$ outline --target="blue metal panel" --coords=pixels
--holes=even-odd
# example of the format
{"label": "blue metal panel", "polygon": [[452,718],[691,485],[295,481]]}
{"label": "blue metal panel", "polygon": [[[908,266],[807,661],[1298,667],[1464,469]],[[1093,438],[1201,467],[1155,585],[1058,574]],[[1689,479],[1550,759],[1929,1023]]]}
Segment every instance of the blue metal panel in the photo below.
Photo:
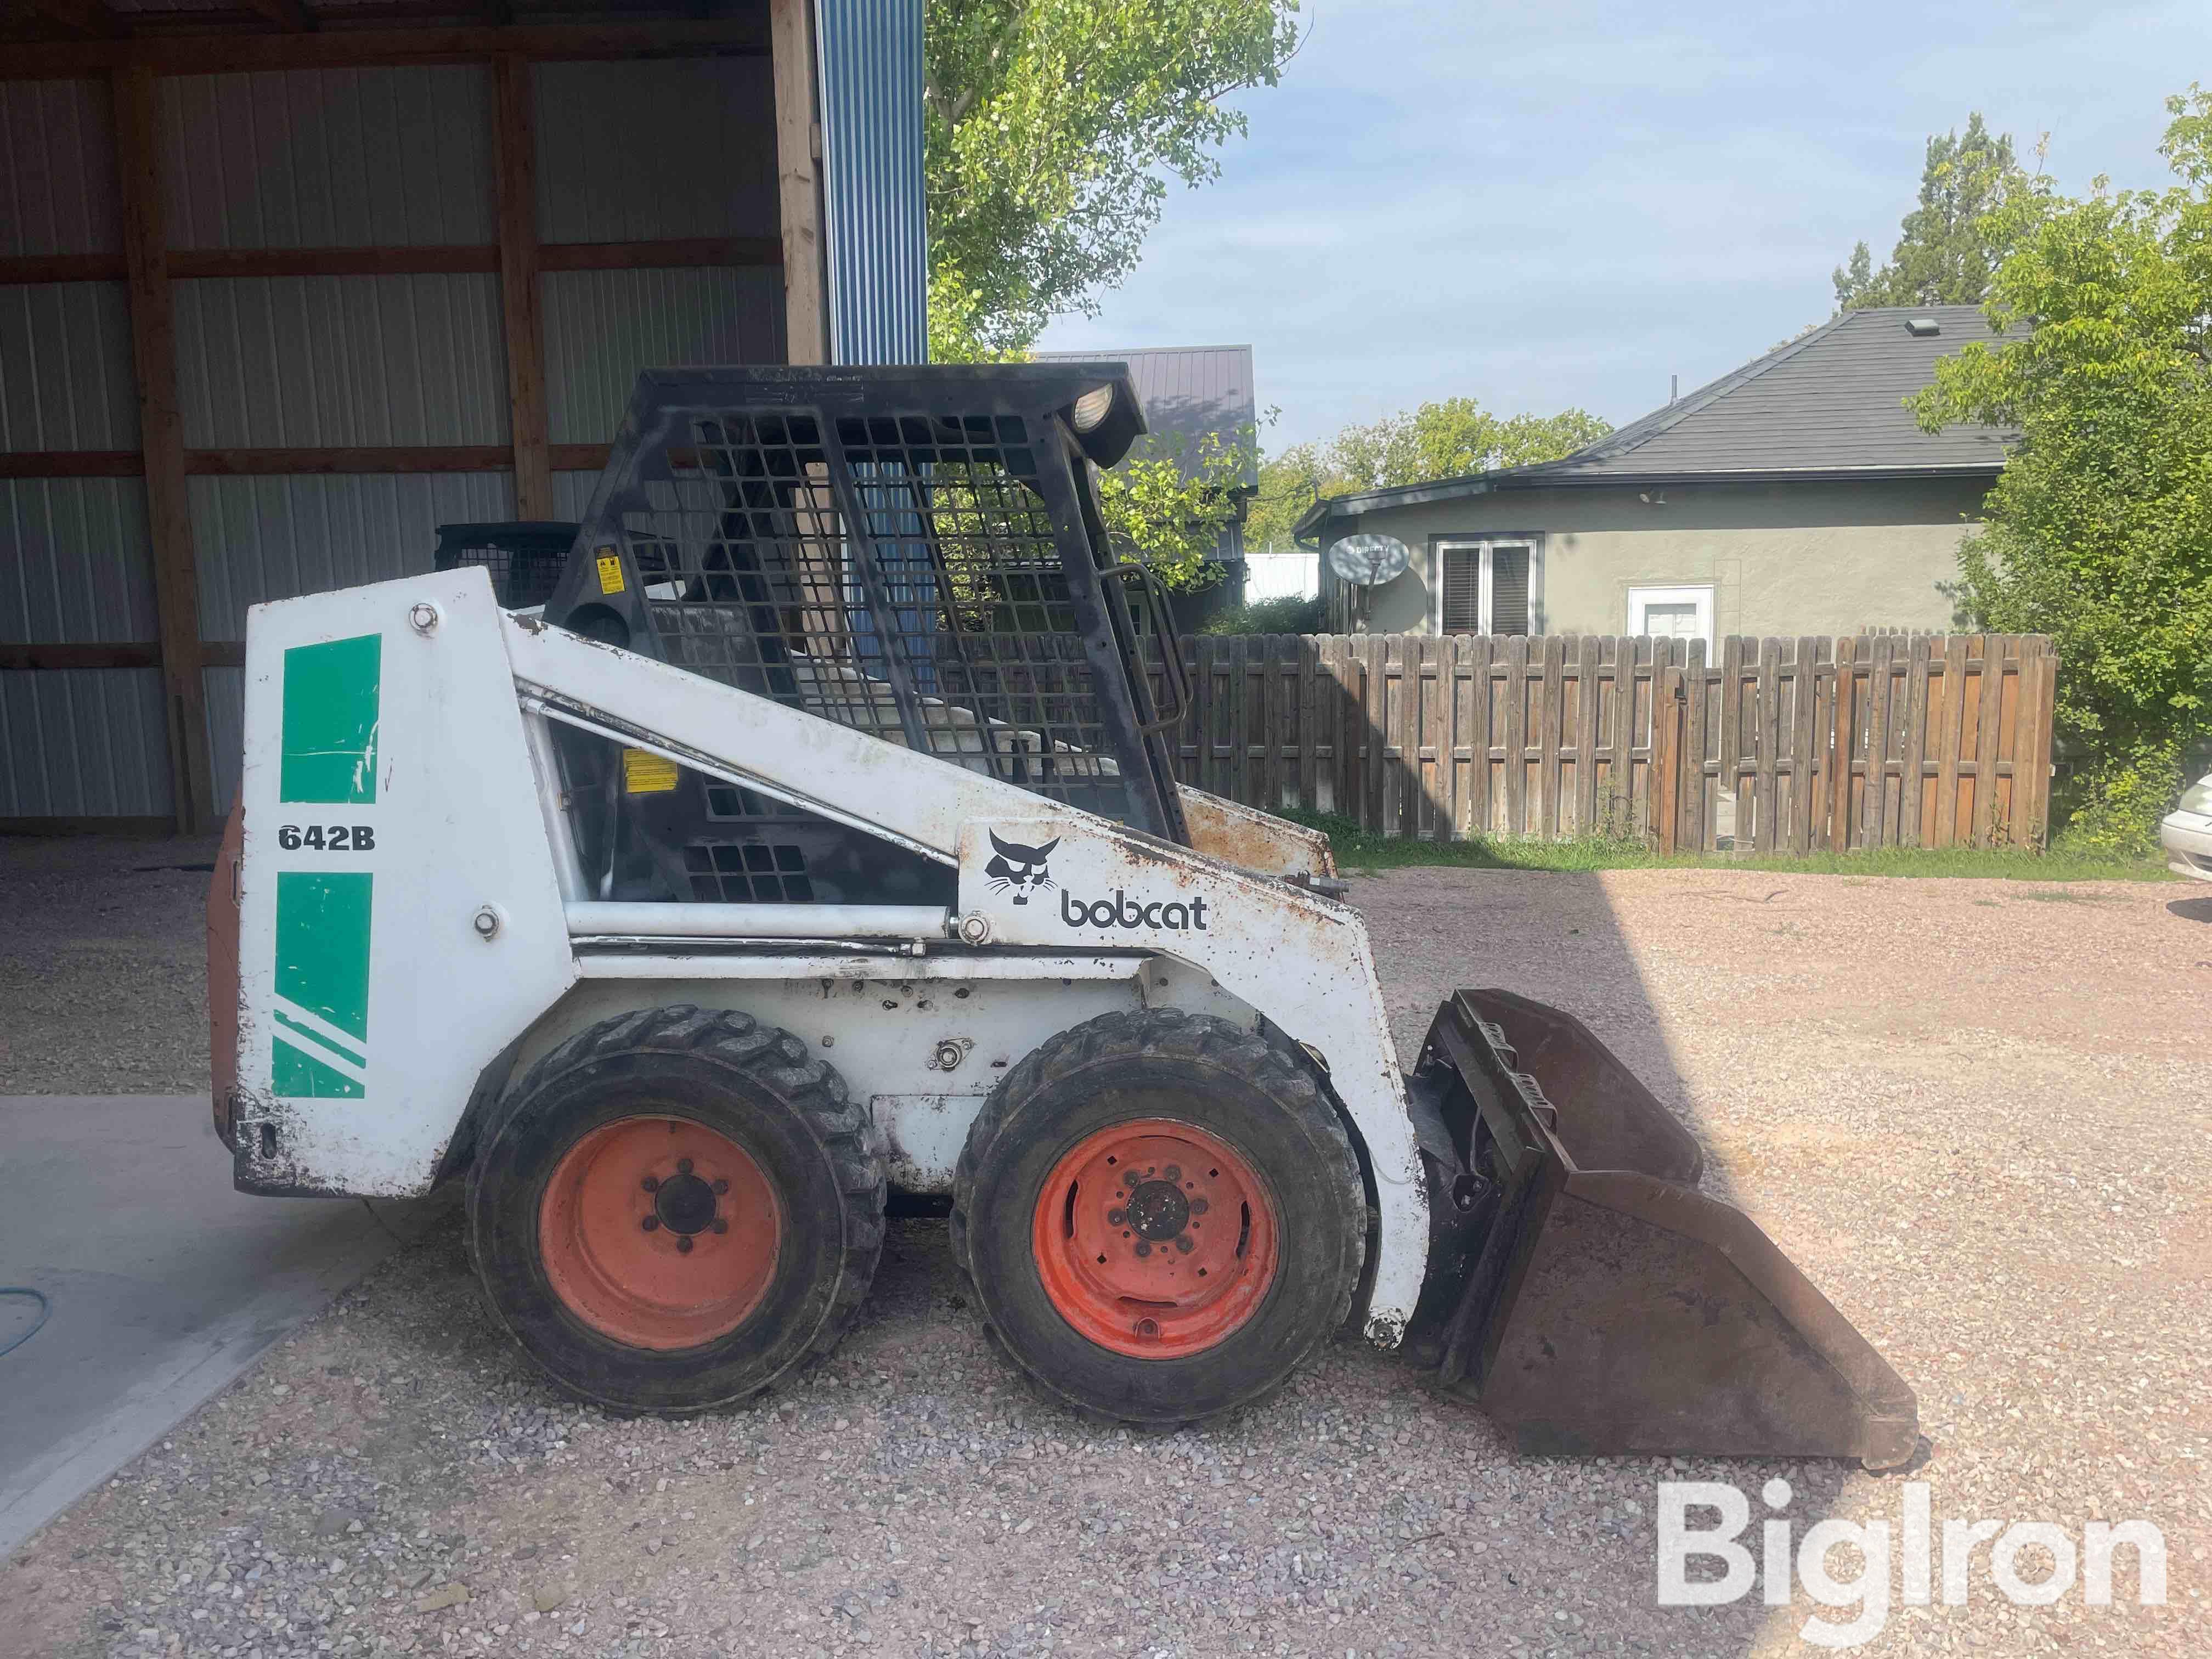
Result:
{"label": "blue metal panel", "polygon": [[839,364],[920,363],[927,360],[927,236],[924,214],[922,0],[816,0],[822,115],[831,360]]}

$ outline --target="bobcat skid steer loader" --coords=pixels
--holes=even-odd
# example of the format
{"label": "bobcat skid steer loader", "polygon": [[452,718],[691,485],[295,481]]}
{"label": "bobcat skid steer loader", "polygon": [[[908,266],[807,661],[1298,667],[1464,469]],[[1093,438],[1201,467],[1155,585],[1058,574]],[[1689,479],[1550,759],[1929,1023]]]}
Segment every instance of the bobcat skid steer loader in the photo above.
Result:
{"label": "bobcat skid steer loader", "polygon": [[1137,1424],[1189,1423],[1261,1399],[1341,1328],[1411,1352],[1537,1451],[1839,1455],[1892,1466],[1915,1449],[1912,1394],[1743,1214],[1701,1194],[1696,1142],[1578,1022],[1503,990],[1462,990],[1442,1006],[1413,1074],[1401,1074],[1362,918],[1340,902],[1323,837],[1175,783],[1166,737],[1182,705],[1164,599],[1144,568],[1111,562],[1091,482],[1143,428],[1122,366],[1057,363],[920,369],[709,369],[647,374],[560,579],[543,607],[504,611],[481,565],[258,606],[250,622],[242,793],[210,899],[216,1117],[246,1191],[402,1197],[464,1178],[470,1246],[495,1316],[561,1385],[611,1408],[681,1414],[746,1397],[832,1347],[869,1288],[890,1187],[951,1198],[951,1245],[1012,1362],[1074,1409]]}

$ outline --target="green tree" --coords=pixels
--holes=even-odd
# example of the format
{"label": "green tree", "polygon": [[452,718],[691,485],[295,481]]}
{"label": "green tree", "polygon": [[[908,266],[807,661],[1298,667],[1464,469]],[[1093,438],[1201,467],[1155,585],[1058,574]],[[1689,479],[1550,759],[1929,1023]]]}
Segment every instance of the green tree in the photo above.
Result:
{"label": "green tree", "polygon": [[925,135],[931,265],[931,352],[939,361],[966,361],[1018,353],[1059,313],[1096,311],[1095,294],[1127,276],[1160,215],[1170,179],[1194,187],[1218,175],[1218,149],[1246,131],[1245,116],[1222,101],[1238,89],[1273,83],[1297,46],[1297,0],[1140,0],[1114,5],[1091,0],[929,0],[925,17]]}
{"label": "green tree", "polygon": [[2063,199],[2045,189],[2017,192],[2001,208],[1992,241],[2012,249],[1993,276],[1988,313],[2008,337],[1938,362],[1935,383],[1912,402],[1927,430],[1971,421],[2018,431],[2020,441],[1985,505],[1985,526],[1964,546],[1960,592],[1968,611],[1992,629],[2049,633],[2060,651],[2060,731],[2086,757],[2061,799],[2070,839],[2122,850],[2142,846],[2172,798],[2183,763],[2212,739],[2212,95],[2197,88],[2166,103],[2172,119],[2160,148],[2179,182],[2161,191],[2112,191],[2101,179],[2087,199]]}
{"label": "green tree", "polygon": [[2008,250],[2014,220],[1996,211],[2031,183],[2017,160],[2010,135],[1990,135],[1978,111],[1971,114],[1966,132],[1932,135],[1928,140],[1917,207],[1903,218],[1900,238],[1888,262],[1876,270],[1865,241],[1857,243],[1847,264],[1832,276],[1838,311],[1869,307],[1980,303],[1988,294],[1992,273]]}
{"label": "green tree", "polygon": [[1365,424],[1349,425],[1327,441],[1291,446],[1261,466],[1259,491],[1248,521],[1247,541],[1253,546],[1288,546],[1292,526],[1322,496],[1458,477],[1559,459],[1607,434],[1609,424],[1577,408],[1550,416],[1495,416],[1463,396],[1431,402]]}
{"label": "green tree", "polygon": [[1230,439],[1209,432],[1188,452],[1176,446],[1156,446],[1148,453],[1133,455],[1098,477],[1099,503],[1112,548],[1122,556],[1146,562],[1170,589],[1197,591],[1218,580],[1219,568],[1204,562],[1218,549],[1222,533],[1235,520],[1255,453],[1255,434],[1249,428]]}

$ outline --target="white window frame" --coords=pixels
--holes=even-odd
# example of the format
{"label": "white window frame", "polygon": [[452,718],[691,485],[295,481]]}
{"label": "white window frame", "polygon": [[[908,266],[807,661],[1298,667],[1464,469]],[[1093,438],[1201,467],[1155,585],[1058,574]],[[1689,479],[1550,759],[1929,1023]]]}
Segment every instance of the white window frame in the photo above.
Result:
{"label": "white window frame", "polygon": [[1484,636],[1494,633],[1493,587],[1493,553],[1499,547],[1521,548],[1528,553],[1528,622],[1532,636],[1538,628],[1543,550],[1541,536],[1530,534],[1440,537],[1432,543],[1433,562],[1431,574],[1428,627],[1431,635],[1442,637],[1446,558],[1450,551],[1478,550],[1478,589],[1480,627],[1474,632]]}
{"label": "white window frame", "polygon": [[1634,585],[1628,586],[1626,632],[1632,636],[1646,633],[1646,611],[1650,605],[1694,605],[1698,634],[1711,649],[1714,647],[1714,585]]}

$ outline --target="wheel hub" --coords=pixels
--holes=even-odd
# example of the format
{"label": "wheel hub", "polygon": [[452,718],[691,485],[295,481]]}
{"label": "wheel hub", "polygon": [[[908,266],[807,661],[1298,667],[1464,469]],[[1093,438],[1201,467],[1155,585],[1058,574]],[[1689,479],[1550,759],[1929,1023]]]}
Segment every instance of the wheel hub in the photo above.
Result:
{"label": "wheel hub", "polygon": [[1129,1223],[1134,1231],[1145,1238],[1155,1242],[1172,1241],[1182,1233],[1191,1213],[1191,1204],[1172,1179],[1144,1181],[1130,1195],[1127,1205]]}
{"label": "wheel hub", "polygon": [[708,1230],[716,1218],[716,1201],[713,1188],[697,1175],[687,1170],[660,1183],[653,1197],[653,1212],[661,1225],[679,1235],[692,1236]]}

